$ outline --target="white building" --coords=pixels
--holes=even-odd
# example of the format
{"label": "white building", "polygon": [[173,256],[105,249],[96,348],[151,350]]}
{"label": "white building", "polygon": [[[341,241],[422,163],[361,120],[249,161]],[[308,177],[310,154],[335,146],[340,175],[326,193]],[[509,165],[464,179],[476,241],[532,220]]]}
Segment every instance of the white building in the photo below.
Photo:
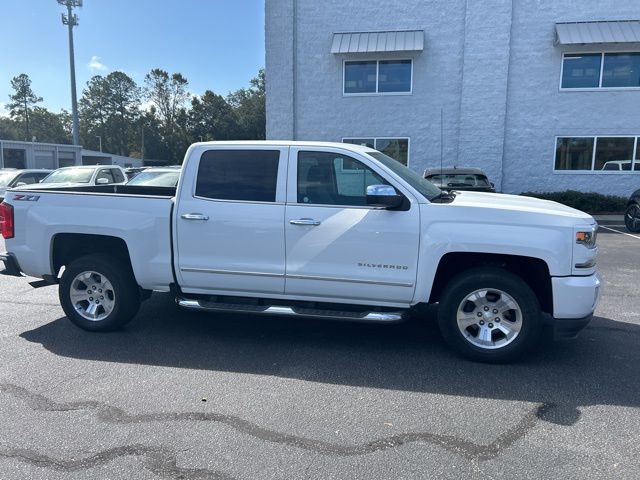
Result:
{"label": "white building", "polygon": [[612,0],[405,0],[392,2],[379,0],[324,0],[266,0],[267,139],[321,140],[366,143],[386,152],[418,171],[440,165],[441,151],[444,165],[475,166],[485,170],[499,189],[508,192],[564,190],[569,189],[627,195],[640,185],[640,2]]}

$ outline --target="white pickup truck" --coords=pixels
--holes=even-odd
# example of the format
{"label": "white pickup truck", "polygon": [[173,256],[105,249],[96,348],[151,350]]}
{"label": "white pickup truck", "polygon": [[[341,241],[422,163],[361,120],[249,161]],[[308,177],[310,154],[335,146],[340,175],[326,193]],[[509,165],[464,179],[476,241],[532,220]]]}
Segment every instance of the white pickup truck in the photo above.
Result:
{"label": "white pickup truck", "polygon": [[180,306],[192,309],[325,318],[386,323],[401,321],[410,312],[421,315],[426,304],[438,304],[438,322],[445,340],[462,354],[479,361],[510,361],[535,345],[546,322],[553,326],[557,337],[572,337],[589,322],[599,300],[601,281],[595,269],[597,224],[590,215],[553,202],[518,196],[467,192],[446,193],[391,158],[367,147],[334,143],[288,142],[226,142],[196,143],[188,149],[178,187],[100,186],[9,190],[0,210],[0,225],[9,252],[1,255],[8,273],[30,275],[59,285],[59,298],[66,315],[82,329],[101,331],[121,327],[131,320],[151,291],[173,292]]}

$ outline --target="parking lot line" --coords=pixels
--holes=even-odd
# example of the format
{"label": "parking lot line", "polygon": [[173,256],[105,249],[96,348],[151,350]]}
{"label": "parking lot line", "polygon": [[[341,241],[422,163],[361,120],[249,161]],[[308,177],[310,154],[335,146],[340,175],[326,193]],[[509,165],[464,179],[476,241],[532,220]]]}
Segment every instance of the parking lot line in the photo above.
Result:
{"label": "parking lot line", "polygon": [[625,232],[606,226],[600,225],[599,227],[607,230],[635,238],[640,240],[640,236],[635,235]]}

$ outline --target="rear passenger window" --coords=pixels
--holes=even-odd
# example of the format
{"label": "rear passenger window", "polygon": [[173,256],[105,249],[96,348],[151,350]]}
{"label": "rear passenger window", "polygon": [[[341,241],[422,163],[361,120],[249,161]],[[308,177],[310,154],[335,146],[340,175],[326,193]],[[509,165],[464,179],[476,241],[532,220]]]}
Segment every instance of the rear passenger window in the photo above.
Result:
{"label": "rear passenger window", "polygon": [[269,202],[275,202],[276,197],[277,177],[280,151],[276,150],[211,150],[204,153],[200,160],[196,183],[196,196],[214,199]]}
{"label": "rear passenger window", "polygon": [[117,169],[112,169],[113,176],[115,181],[115,183],[121,183],[125,181],[125,179],[124,175],[121,170]]}

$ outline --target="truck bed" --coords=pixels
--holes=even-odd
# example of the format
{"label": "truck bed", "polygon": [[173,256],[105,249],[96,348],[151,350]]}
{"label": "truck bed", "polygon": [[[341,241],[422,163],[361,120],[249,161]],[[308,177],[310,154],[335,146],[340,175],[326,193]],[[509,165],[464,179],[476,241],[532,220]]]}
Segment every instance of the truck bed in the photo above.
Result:
{"label": "truck bed", "polygon": [[123,185],[99,185],[95,186],[83,186],[57,187],[53,186],[49,187],[40,186],[29,188],[30,191],[35,191],[53,193],[59,192],[88,193],[93,193],[115,195],[142,196],[166,197],[170,198],[175,196],[177,188],[173,187],[149,186]]}
{"label": "truck bed", "polygon": [[6,201],[13,206],[15,217],[15,238],[6,241],[8,249],[19,257],[21,270],[30,276],[55,275],[50,254],[54,251],[57,239],[73,235],[77,236],[77,248],[82,249],[96,241],[95,236],[110,237],[124,240],[130,257],[135,277],[141,287],[152,290],[168,290],[169,283],[173,283],[171,233],[171,217],[176,189],[171,187],[156,187],[113,185],[85,186],[36,188],[18,188],[8,191]]}

